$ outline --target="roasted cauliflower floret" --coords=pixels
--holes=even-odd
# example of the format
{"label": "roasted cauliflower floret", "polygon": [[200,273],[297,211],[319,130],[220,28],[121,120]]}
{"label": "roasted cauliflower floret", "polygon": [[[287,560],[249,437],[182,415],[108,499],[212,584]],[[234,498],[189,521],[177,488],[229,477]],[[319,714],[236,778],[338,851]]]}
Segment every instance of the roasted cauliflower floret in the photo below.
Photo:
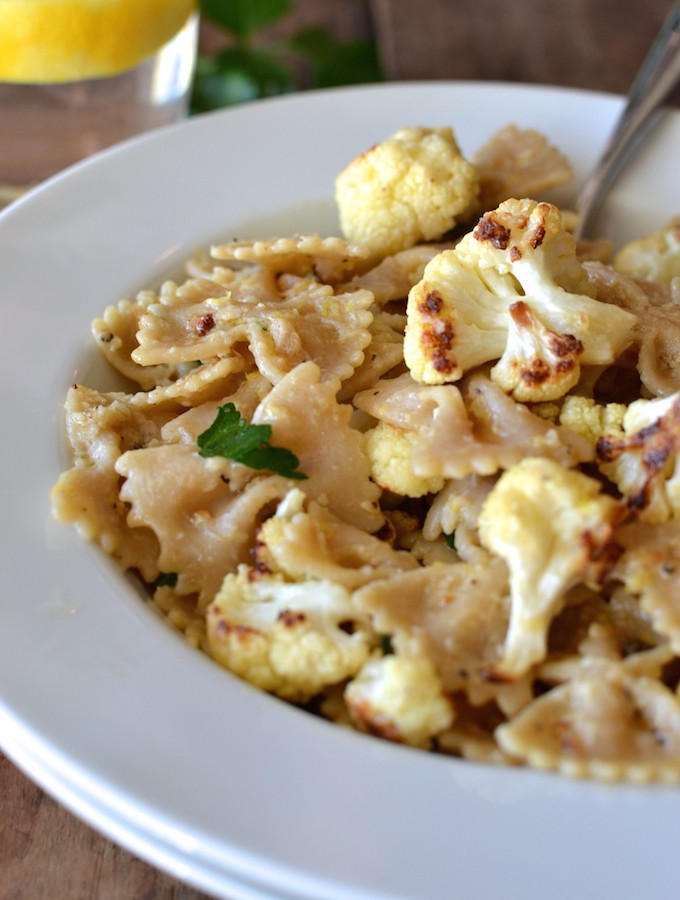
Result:
{"label": "roasted cauliflower floret", "polygon": [[680,277],[680,217],[676,217],[664,228],[650,235],[630,242],[621,248],[615,256],[613,262],[614,268],[629,275],[647,280],[670,284],[673,278]]}
{"label": "roasted cauliflower floret", "polygon": [[643,521],[658,523],[680,515],[680,392],[667,397],[650,400],[640,399],[630,404],[623,418],[623,434],[603,434],[597,442],[596,453],[603,472],[616,483],[626,500],[628,506]]}
{"label": "roasted cauliflower floret", "polygon": [[600,404],[591,398],[578,395],[571,395],[566,397],[559,415],[560,424],[565,427],[585,438],[595,447],[599,439],[605,434],[623,434],[623,419],[627,409],[625,404],[616,403]]}
{"label": "roasted cauliflower floret", "polygon": [[342,232],[349,240],[362,243],[378,256],[385,256],[415,245],[419,242],[438,238],[448,231],[471,210],[477,198],[479,186],[476,168],[464,158],[450,128],[405,127],[354,159],[336,178],[336,197]]}
{"label": "roasted cauliflower floret", "polygon": [[[427,265],[422,280],[409,292],[404,357],[414,379],[433,385],[459,380],[464,373],[484,363],[500,360],[506,352],[511,324],[511,307],[519,301],[525,305],[521,309],[544,328],[543,337],[571,348],[569,365],[573,364],[577,349],[581,344],[580,364],[611,364],[632,341],[636,317],[626,310],[594,300],[586,271],[577,258],[575,240],[563,226],[559,210],[552,204],[512,199],[482,217],[476,227],[453,248],[443,251]],[[540,393],[552,370],[543,366],[551,348],[542,348],[534,367],[539,378],[525,378],[523,392],[527,398],[546,399]],[[531,358],[519,368],[533,372]]]}
{"label": "roasted cauliflower floret", "polygon": [[371,465],[371,474],[374,481],[384,489],[396,494],[415,498],[440,491],[444,485],[444,478],[437,475],[431,477],[419,476],[414,472],[412,458],[414,449],[418,444],[418,436],[412,432],[381,422],[376,428],[368,432],[366,447]]}
{"label": "roasted cauliflower floret", "polygon": [[372,648],[372,636],[364,618],[352,604],[350,591],[340,585],[326,581],[285,582],[279,575],[264,575],[242,565],[237,573],[227,575],[220,590],[206,612],[207,636],[211,654],[216,661],[243,679],[262,689],[294,702],[305,702],[325,688],[355,675],[366,661]]}
{"label": "roasted cauliflower floret", "polygon": [[364,666],[359,673],[348,685],[345,691],[345,700],[353,723],[360,729],[393,741],[427,749],[435,736],[451,726],[454,716],[453,705],[444,694],[441,681],[432,662],[425,656],[380,655],[376,654]]}
{"label": "roasted cauliflower floret", "polygon": [[599,482],[577,471],[566,469],[550,460],[536,458],[525,460],[503,474],[483,505],[479,519],[479,539],[487,549],[504,559],[510,571],[511,605],[510,622],[499,672],[510,677],[520,676],[545,656],[548,627],[552,619],[563,608],[566,592],[580,582],[596,588],[615,563],[620,551],[614,539],[614,528],[620,518],[620,506],[613,498],[601,494]]}
{"label": "roasted cauliflower floret", "polygon": [[580,369],[579,358],[583,352],[583,343],[570,335],[560,335],[543,326],[524,301],[517,300],[508,307],[508,341],[502,357],[490,372],[491,379],[516,400],[522,402],[542,402],[562,397],[579,381]]}

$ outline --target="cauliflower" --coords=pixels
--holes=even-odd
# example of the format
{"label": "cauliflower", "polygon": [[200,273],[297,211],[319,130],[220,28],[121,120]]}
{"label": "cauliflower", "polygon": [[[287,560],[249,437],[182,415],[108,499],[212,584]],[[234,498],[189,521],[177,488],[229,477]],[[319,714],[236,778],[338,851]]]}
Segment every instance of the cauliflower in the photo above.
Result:
{"label": "cauliflower", "polygon": [[373,480],[383,488],[398,495],[416,498],[431,493],[436,493],[444,487],[444,478],[437,475],[430,477],[420,476],[415,473],[413,468],[412,455],[419,442],[418,434],[381,422],[376,428],[368,432],[366,447],[371,465],[371,473]]}
{"label": "cauliflower", "polygon": [[570,335],[560,335],[543,326],[524,301],[518,300],[508,306],[508,341],[502,357],[490,372],[491,379],[518,402],[542,402],[560,398],[578,382],[580,374],[579,356],[583,353],[583,343]]}
{"label": "cauliflower", "polygon": [[[575,239],[564,229],[559,210],[552,204],[512,199],[482,217],[476,227],[453,248],[443,251],[427,265],[423,278],[409,293],[404,350],[404,358],[415,380],[434,385],[459,380],[466,371],[506,356],[500,371],[501,379],[512,364],[507,349],[511,320],[510,308],[520,300],[536,322],[533,338],[542,352],[535,358],[525,356],[531,353],[528,340],[518,347],[518,372],[527,371],[530,377],[523,377],[523,394],[545,400],[542,386],[551,376],[551,362],[556,363],[556,346],[569,348],[566,358],[571,369],[577,355],[582,364],[611,364],[632,341],[636,317],[626,310],[594,300],[586,271],[577,258]],[[530,388],[534,369],[545,374],[537,379],[536,390]]]}
{"label": "cauliflower", "polygon": [[479,534],[481,542],[488,550],[504,559],[510,569],[511,615],[500,672],[511,677],[520,676],[545,656],[548,628],[553,617],[562,609],[567,591],[580,582],[596,588],[617,560],[620,550],[614,539],[614,527],[620,518],[620,506],[614,499],[600,493],[600,485],[596,480],[546,459],[533,458],[525,460],[503,474],[483,505],[479,519]]}
{"label": "cauliflower", "polygon": [[336,198],[342,232],[349,240],[365,244],[376,255],[385,256],[413,246],[421,241],[439,238],[470,212],[477,198],[479,185],[475,167],[463,158],[451,128],[406,127],[362,154],[345,167],[336,180]]}
{"label": "cauliflower", "polygon": [[613,261],[614,268],[624,273],[647,280],[669,284],[673,278],[680,276],[680,217],[676,217],[664,228],[648,236],[630,242],[620,249]]}
{"label": "cauliflower", "polygon": [[454,716],[453,705],[443,692],[441,681],[432,662],[426,657],[375,654],[364,666],[359,673],[348,685],[345,691],[345,699],[352,722],[361,729],[393,741],[424,748],[429,748],[433,737],[451,726]]}
{"label": "cauliflower", "polygon": [[669,396],[650,400],[640,399],[630,404],[623,418],[623,434],[603,434],[597,442],[596,451],[603,472],[615,482],[626,499],[628,506],[643,521],[655,523],[663,522],[672,517],[680,517],[680,392]]}
{"label": "cauliflower", "polygon": [[227,575],[220,590],[206,612],[208,642],[211,654],[216,661],[240,677],[262,689],[294,702],[305,702],[328,686],[338,683],[356,674],[367,660],[373,645],[373,636],[367,626],[365,617],[353,606],[350,591],[341,585],[321,580],[287,584],[280,575],[267,575],[242,565],[236,574]]}
{"label": "cauliflower", "polygon": [[565,398],[559,417],[560,424],[585,438],[595,447],[599,439],[605,434],[617,434],[622,433],[623,425],[623,419],[627,409],[626,405],[618,403],[598,404],[594,399],[578,395],[572,395]]}
{"label": "cauliflower", "polygon": [[602,405],[589,398],[578,396],[566,397],[560,417],[561,424],[589,440],[596,451],[596,460],[602,473],[619,488],[629,509],[643,522],[660,523],[680,516],[680,466],[677,453],[680,448],[680,391],[667,397],[637,400],[629,405],[614,403]]}

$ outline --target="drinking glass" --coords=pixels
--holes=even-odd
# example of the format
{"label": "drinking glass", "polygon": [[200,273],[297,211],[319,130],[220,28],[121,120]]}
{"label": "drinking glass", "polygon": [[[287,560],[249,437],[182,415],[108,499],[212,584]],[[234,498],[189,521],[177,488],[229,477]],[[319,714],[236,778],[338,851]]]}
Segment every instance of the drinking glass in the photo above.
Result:
{"label": "drinking glass", "polygon": [[[34,83],[0,80],[0,206],[35,184],[93,153],[122,140],[157,127],[175,122],[187,114],[196,57],[198,18],[195,8],[189,14],[172,37],[164,42],[153,53],[130,68],[109,75],[73,80]],[[53,15],[60,16],[60,0],[52,0]],[[3,25],[3,0],[0,0],[0,30]],[[65,16],[71,1],[65,0],[63,7]],[[45,0],[24,0],[26,10],[31,3]],[[92,4],[93,0],[83,0],[84,5]],[[150,0],[135,0],[141,5]],[[152,28],[155,14],[150,13]],[[125,34],[122,43],[127,43]]]}

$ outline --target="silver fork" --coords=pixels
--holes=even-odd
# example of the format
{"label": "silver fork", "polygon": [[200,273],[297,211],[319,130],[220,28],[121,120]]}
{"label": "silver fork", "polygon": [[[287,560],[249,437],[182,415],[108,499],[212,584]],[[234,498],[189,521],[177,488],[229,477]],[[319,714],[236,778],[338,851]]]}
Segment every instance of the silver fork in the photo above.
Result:
{"label": "silver fork", "polygon": [[664,113],[663,105],[680,79],[680,0],[675,0],[653,44],[643,62],[634,80],[625,105],[594,169],[586,181],[577,199],[576,208],[580,218],[575,232],[577,237],[592,237],[592,229],[605,196],[626,164]]}

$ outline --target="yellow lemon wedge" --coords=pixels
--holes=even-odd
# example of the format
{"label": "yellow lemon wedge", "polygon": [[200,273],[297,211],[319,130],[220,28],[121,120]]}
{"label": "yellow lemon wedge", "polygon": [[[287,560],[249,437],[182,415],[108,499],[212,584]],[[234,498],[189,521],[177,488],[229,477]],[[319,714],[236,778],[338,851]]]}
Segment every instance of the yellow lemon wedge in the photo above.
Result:
{"label": "yellow lemon wedge", "polygon": [[0,81],[23,83],[53,83],[97,78],[121,73],[143,62],[180,31],[196,7],[196,0],[0,0]]}

